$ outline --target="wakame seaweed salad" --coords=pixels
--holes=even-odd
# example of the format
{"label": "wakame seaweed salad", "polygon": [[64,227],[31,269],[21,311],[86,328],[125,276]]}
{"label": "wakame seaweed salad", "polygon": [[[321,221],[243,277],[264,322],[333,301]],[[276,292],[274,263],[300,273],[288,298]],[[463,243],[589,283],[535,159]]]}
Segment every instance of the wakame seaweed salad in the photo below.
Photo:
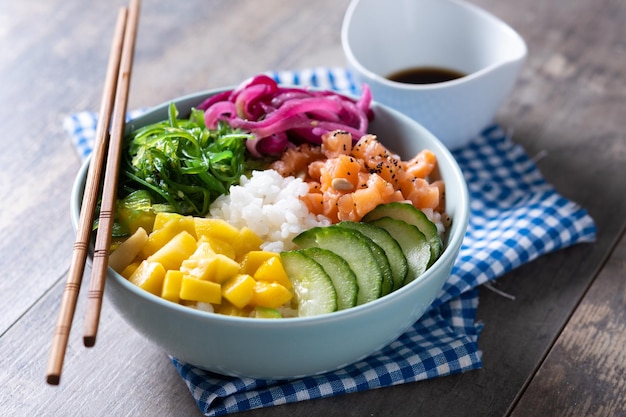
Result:
{"label": "wakame seaweed salad", "polygon": [[131,132],[125,143],[124,156],[120,170],[120,181],[118,191],[118,198],[124,199],[135,191],[144,190],[150,194],[153,204],[160,205],[162,209],[187,215],[204,216],[208,212],[211,202],[220,195],[227,193],[230,186],[239,182],[241,175],[246,172],[246,148],[245,141],[253,137],[249,134],[233,128],[223,121],[214,129],[208,129],[205,124],[203,110],[192,109],[189,118],[180,120],[176,106],[172,103],[169,108],[169,116],[167,120],[148,125]]}

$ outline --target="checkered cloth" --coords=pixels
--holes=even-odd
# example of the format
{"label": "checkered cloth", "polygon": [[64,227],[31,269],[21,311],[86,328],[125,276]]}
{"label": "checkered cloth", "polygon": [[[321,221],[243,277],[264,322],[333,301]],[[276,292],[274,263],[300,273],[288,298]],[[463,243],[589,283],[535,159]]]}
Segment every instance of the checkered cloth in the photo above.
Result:
{"label": "checkered cloth", "polygon": [[[594,241],[596,232],[594,222],[582,208],[562,197],[543,178],[533,162],[519,145],[514,144],[499,126],[495,125],[488,128],[465,147],[453,152],[464,173],[471,194],[471,211],[469,227],[452,273],[435,302],[420,320],[397,340],[364,360],[334,372],[295,380],[274,381],[227,377],[202,370],[173,358],[172,362],[188,386],[200,409],[208,417],[252,409],[367,390],[463,372],[481,367],[481,353],[476,343],[482,326],[474,320],[478,302],[478,287],[543,254],[581,242]],[[270,73],[277,81],[288,84],[309,85],[355,94],[359,92],[349,72],[342,68],[315,68],[308,70]],[[96,114],[89,112],[81,112],[68,117],[64,125],[82,159],[90,153],[96,123]]]}

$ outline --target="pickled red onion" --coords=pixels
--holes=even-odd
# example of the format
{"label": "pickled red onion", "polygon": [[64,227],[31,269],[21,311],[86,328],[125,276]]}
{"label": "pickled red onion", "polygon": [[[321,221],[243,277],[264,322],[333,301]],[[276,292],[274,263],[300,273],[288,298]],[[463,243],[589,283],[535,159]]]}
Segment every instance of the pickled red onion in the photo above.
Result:
{"label": "pickled red onion", "polygon": [[256,139],[247,140],[246,147],[254,157],[260,157],[281,154],[289,144],[312,143],[320,144],[322,134],[335,130],[343,130],[349,132],[355,141],[367,133],[368,124],[372,117],[370,107],[372,96],[367,84],[363,86],[362,95],[357,100],[329,91],[319,91],[306,88],[288,87],[281,87],[271,78],[265,75],[258,75],[230,90],[211,97],[199,105],[198,109],[205,111],[205,122],[207,127],[211,129],[216,127],[219,120],[225,120],[231,126],[252,133]]}

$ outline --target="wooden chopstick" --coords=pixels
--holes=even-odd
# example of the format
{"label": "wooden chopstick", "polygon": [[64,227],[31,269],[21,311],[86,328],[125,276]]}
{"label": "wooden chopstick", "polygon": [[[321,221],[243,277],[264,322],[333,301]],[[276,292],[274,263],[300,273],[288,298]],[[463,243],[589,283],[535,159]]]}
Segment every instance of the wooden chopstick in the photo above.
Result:
{"label": "wooden chopstick", "polygon": [[98,329],[108,265],[108,261],[115,210],[118,173],[124,134],[125,122],[136,35],[138,23],[140,0],[131,0],[128,15],[128,24],[126,25],[116,95],[106,168],[102,194],[100,213],[92,265],[92,272],[88,294],[83,338],[84,346],[89,347],[94,346]]}
{"label": "wooden chopstick", "polygon": [[98,198],[101,178],[109,136],[109,129],[116,88],[128,11],[127,7],[122,7],[119,11],[108,63],[96,130],[96,134],[87,176],[79,218],[77,232],[70,265],[62,298],[59,314],[53,335],[52,346],[47,368],[47,383],[53,385],[59,385],[67,345],[86,262],[94,216]]}
{"label": "wooden chopstick", "polygon": [[[116,192],[118,167],[124,128],[132,62],[139,15],[140,0],[130,0],[130,7],[121,7],[119,11],[109,58],[92,154],[88,171],[80,213],[75,243],[59,313],[53,336],[52,345],[46,372],[46,382],[51,385],[59,385],[68,341],[85,267],[99,193],[106,152],[106,170],[103,191],[102,204],[105,215],[100,217],[94,260],[87,307],[85,346],[93,346],[98,324],[106,275]],[[113,116],[113,123],[110,134],[109,127]]]}

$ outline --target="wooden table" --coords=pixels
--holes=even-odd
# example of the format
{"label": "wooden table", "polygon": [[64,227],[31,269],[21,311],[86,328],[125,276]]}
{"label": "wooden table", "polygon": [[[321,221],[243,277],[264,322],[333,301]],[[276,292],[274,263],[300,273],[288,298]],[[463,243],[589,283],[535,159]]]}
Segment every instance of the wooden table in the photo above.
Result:
{"label": "wooden table", "polygon": [[[626,415],[626,280],[626,185],[626,1],[571,0],[564,2],[475,0],[479,4],[511,24],[528,42],[530,55],[519,83],[497,119],[531,155],[543,155],[537,166],[562,195],[586,207],[599,227],[597,241],[549,254],[506,275],[494,284],[498,289],[516,297],[514,301],[482,288],[478,314],[485,326],[479,342],[485,364],[482,370],[423,382],[248,412],[249,416],[318,415],[403,416],[610,416]],[[81,342],[84,301],[80,301],[68,349],[61,386],[53,387],[44,383],[45,368],[74,238],[69,217],[69,194],[80,161],[62,127],[63,118],[76,111],[98,107],[117,8],[125,1],[30,0],[0,1],[0,143],[0,229],[1,233],[0,280],[0,409],[3,415],[160,416],[198,416],[194,401],[165,354],[130,329],[105,300],[99,343],[87,351]],[[179,95],[238,82],[261,71],[345,65],[339,38],[341,22],[348,0],[319,0],[314,2],[221,0],[143,1],[129,107],[150,106]]]}

